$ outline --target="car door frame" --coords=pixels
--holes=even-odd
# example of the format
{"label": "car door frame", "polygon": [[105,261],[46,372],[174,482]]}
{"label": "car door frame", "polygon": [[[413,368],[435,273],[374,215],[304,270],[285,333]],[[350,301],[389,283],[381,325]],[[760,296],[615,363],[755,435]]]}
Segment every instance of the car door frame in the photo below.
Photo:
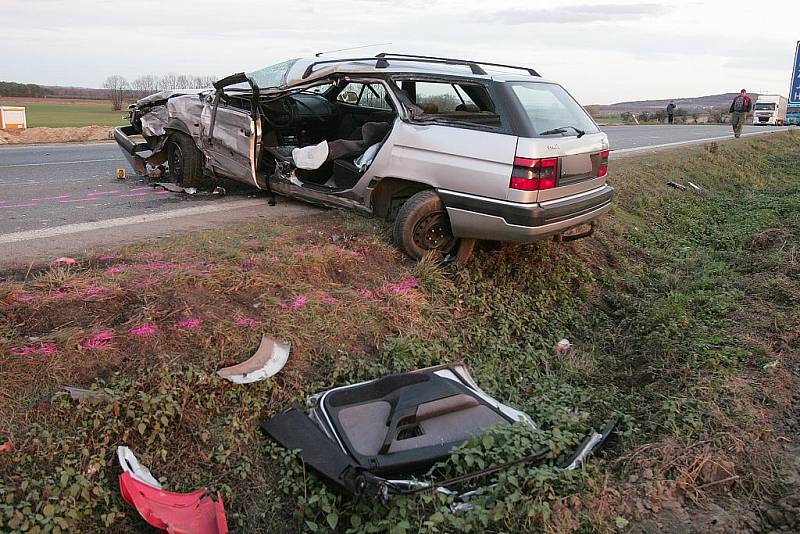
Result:
{"label": "car door frame", "polygon": [[[207,165],[214,172],[260,189],[264,189],[266,185],[263,180],[259,181],[258,170],[261,146],[260,92],[258,85],[244,73],[237,73],[213,83],[215,93],[210,102],[203,106],[210,105],[210,114],[208,130],[201,128],[200,141],[208,161]],[[249,113],[241,109],[228,106],[221,102],[226,87],[247,82],[253,92],[250,99],[251,108]],[[248,140],[247,147],[225,144],[221,139],[221,134],[227,133],[231,139],[236,139],[246,132]],[[223,113],[229,116],[231,120],[219,121]]]}

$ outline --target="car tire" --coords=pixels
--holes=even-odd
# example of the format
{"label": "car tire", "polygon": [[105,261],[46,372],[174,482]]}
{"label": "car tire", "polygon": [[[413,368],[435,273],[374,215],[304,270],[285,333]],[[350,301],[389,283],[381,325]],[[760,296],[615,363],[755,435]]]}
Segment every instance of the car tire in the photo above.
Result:
{"label": "car tire", "polygon": [[175,132],[170,135],[168,142],[168,162],[171,176],[175,183],[184,187],[200,187],[205,184],[204,173],[203,156],[190,136],[179,132]]}
{"label": "car tire", "polygon": [[432,190],[425,190],[417,193],[407,200],[401,207],[394,222],[393,233],[394,243],[412,258],[418,260],[430,254],[439,260],[453,261],[457,263],[464,263],[471,257],[475,244],[475,240],[469,239],[458,239],[453,236],[448,215],[443,203],[437,193]]}

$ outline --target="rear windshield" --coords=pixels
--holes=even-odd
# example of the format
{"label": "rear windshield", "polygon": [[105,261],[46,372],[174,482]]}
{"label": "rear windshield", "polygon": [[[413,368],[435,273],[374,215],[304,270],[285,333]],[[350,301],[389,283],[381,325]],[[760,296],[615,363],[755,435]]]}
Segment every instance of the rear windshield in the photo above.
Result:
{"label": "rear windshield", "polygon": [[586,133],[598,133],[599,129],[588,114],[561,86],[552,83],[538,82],[511,83],[513,91],[521,104],[534,130],[536,135],[573,136],[577,135],[575,128]]}

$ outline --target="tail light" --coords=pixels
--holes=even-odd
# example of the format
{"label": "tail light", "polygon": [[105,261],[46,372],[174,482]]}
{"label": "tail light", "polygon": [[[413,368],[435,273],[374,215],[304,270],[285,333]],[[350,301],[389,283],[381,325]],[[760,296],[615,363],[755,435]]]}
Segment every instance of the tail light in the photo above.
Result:
{"label": "tail light", "polygon": [[532,159],[520,157],[515,157],[510,184],[511,189],[526,191],[534,191],[553,188],[556,187],[558,162],[558,158]]}
{"label": "tail light", "polygon": [[598,169],[598,177],[605,177],[608,173],[608,163],[610,151],[609,150],[605,150],[600,152],[600,163]]}

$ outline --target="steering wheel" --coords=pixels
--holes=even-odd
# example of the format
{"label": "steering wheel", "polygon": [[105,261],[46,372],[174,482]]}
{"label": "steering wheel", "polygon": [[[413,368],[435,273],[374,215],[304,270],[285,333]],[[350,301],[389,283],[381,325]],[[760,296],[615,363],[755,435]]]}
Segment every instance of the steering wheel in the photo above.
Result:
{"label": "steering wheel", "polygon": [[[268,103],[268,105],[263,107],[263,118],[269,125],[275,128],[283,128],[288,126],[294,122],[295,111],[294,106],[290,103],[288,98],[282,98]],[[281,108],[276,110],[269,106],[274,103]],[[275,117],[270,118],[271,113],[275,113]]]}

